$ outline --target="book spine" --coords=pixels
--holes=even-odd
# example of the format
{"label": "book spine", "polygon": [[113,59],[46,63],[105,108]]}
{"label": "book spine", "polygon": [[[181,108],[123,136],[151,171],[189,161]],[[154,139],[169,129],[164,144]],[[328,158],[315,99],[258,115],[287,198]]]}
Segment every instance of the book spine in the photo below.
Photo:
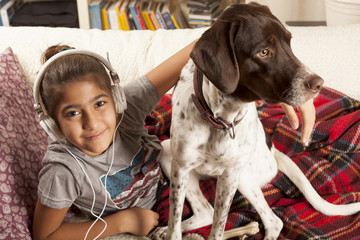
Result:
{"label": "book spine", "polygon": [[129,10],[131,14],[131,17],[134,22],[136,29],[141,30],[142,28],[141,26],[138,18],[137,15],[135,8],[136,7],[131,6],[130,5]]}
{"label": "book spine", "polygon": [[127,15],[126,10],[121,10],[121,14],[120,16],[122,20],[123,24],[123,27],[125,31],[131,30],[129,20]]}
{"label": "book spine", "polygon": [[107,30],[109,29],[109,25],[108,23],[106,9],[101,9],[101,10],[102,26],[103,30]]}
{"label": "book spine", "polygon": [[117,30],[119,29],[118,20],[117,14],[116,10],[112,8],[112,10],[111,8],[108,12],[109,21],[111,30],[112,29]]}
{"label": "book spine", "polygon": [[154,28],[154,30],[157,30],[159,28],[153,17],[154,16],[150,13],[152,12],[147,12],[147,13],[149,20]]}
{"label": "book spine", "polygon": [[142,14],[145,24],[147,29],[151,30],[155,30],[155,28],[152,23],[150,19],[148,14],[146,13],[148,12],[143,11]]}
{"label": "book spine", "polygon": [[94,25],[96,25],[93,27],[101,30],[102,29],[102,25],[101,14],[100,6],[98,6],[100,5],[96,6],[95,11],[95,23]]}
{"label": "book spine", "polygon": [[156,12],[155,15],[158,22],[160,26],[160,28],[165,29],[167,29],[167,27],[163,18],[162,17],[162,16],[160,12]]}
{"label": "book spine", "polygon": [[91,29],[95,28],[95,6],[91,5],[89,5],[89,13],[90,27]]}
{"label": "book spine", "polygon": [[102,29],[102,24],[101,17],[100,8],[99,4],[95,3],[92,6],[90,3],[89,8],[90,27],[92,29]]}
{"label": "book spine", "polygon": [[179,25],[176,20],[174,16],[172,15],[170,15],[173,23],[176,29],[179,29],[180,28]]}
{"label": "book spine", "polygon": [[135,6],[135,8],[136,14],[142,30],[146,30],[147,28],[144,21],[141,13],[138,7],[139,6]]}
{"label": "book spine", "polygon": [[151,17],[153,21],[156,26],[157,29],[160,29],[161,27],[158,20],[157,19],[155,15],[155,12],[153,11],[151,11]]}
{"label": "book spine", "polygon": [[172,20],[169,12],[167,11],[165,12],[163,12],[162,15],[163,18],[167,27],[167,29],[176,29],[176,28]]}

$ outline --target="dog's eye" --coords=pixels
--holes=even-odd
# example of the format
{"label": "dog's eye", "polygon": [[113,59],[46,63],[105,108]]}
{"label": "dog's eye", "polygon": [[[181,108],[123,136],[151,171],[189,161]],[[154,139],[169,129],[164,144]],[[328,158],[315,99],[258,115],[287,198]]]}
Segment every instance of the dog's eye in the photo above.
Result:
{"label": "dog's eye", "polygon": [[269,50],[268,49],[265,49],[261,50],[259,54],[261,57],[265,57],[269,54]]}

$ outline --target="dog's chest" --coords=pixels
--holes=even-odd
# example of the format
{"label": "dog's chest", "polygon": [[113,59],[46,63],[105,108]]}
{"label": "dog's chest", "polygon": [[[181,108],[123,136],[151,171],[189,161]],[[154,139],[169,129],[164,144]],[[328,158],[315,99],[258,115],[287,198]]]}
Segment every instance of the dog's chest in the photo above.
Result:
{"label": "dog's chest", "polygon": [[188,64],[183,72],[182,78],[175,89],[173,96],[173,107],[171,128],[172,150],[179,156],[178,161],[187,161],[187,165],[204,175],[215,176],[221,175],[225,169],[239,169],[248,164],[251,159],[254,159],[254,154],[264,147],[265,140],[264,131],[260,121],[259,122],[257,111],[254,103],[244,103],[238,102],[232,99],[221,98],[221,94],[210,84],[204,84],[203,92],[206,100],[210,106],[212,111],[216,117],[220,117],[229,122],[236,122],[240,120],[234,128],[235,138],[231,138],[229,132],[214,128],[204,120],[192,100],[191,96],[194,92],[191,76],[192,65]]}

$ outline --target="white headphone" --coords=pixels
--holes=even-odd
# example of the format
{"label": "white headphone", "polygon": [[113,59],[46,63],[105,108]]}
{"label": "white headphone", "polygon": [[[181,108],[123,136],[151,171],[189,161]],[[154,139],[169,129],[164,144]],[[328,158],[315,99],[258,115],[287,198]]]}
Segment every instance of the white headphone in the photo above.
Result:
{"label": "white headphone", "polygon": [[118,75],[107,60],[98,54],[90,51],[84,50],[73,49],[69,49],[58,53],[53,56],[48,60],[45,63],[41,68],[35,79],[34,84],[33,90],[34,98],[34,106],[37,113],[40,119],[40,124],[45,131],[52,140],[58,141],[64,138],[64,136],[59,128],[55,122],[48,114],[43,104],[40,94],[40,88],[43,77],[48,67],[52,64],[57,60],[62,57],[70,55],[79,54],[87,55],[95,58],[101,62],[109,71],[111,77],[112,83],[112,96],[114,100],[115,105],[115,109],[117,113],[122,113],[126,110],[127,106],[126,99],[123,89],[120,85],[120,81]]}

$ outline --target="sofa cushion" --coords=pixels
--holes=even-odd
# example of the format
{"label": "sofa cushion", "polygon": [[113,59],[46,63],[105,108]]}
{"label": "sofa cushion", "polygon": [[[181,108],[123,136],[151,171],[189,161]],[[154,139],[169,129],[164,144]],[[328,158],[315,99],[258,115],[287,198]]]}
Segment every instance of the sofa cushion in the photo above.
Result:
{"label": "sofa cushion", "polygon": [[47,142],[46,134],[41,128],[36,118],[33,106],[33,99],[30,91],[28,82],[18,62],[15,57],[10,47],[0,54],[0,207],[0,239],[31,239],[30,231],[34,207],[37,197],[38,172],[41,166],[41,159],[46,150]]}

